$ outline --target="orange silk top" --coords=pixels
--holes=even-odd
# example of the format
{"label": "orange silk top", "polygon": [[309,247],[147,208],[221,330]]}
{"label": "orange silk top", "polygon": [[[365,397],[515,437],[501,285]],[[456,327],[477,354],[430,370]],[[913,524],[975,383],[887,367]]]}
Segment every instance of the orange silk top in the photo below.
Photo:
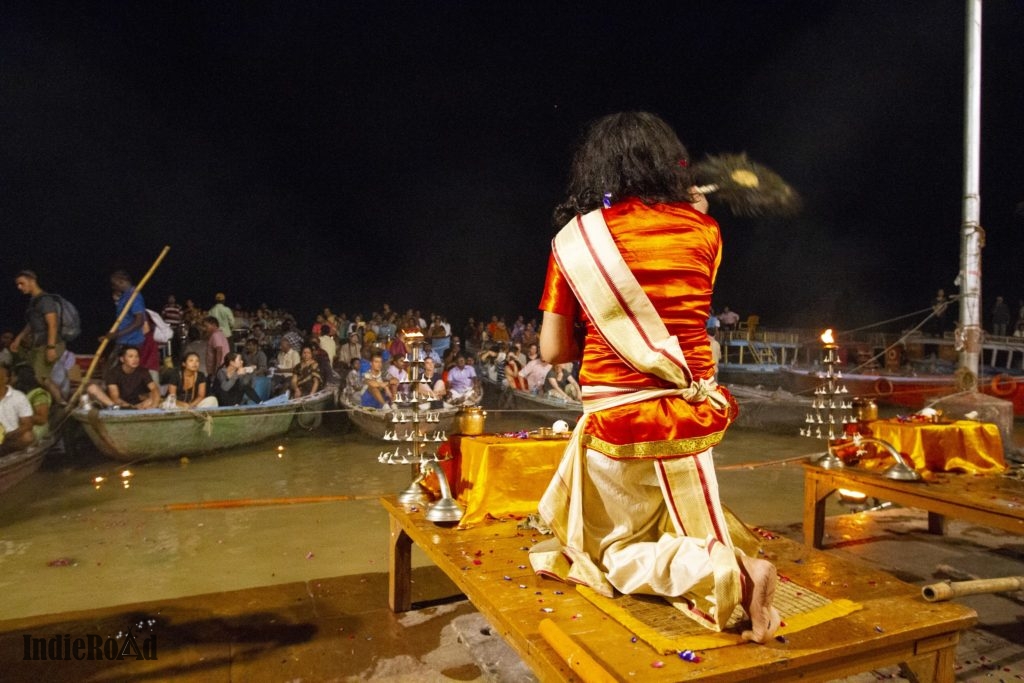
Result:
{"label": "orange silk top", "polygon": [[[715,372],[706,330],[714,282],[721,257],[721,238],[718,222],[685,203],[647,205],[632,197],[603,210],[604,219],[620,253],[663,320],[670,334],[677,336],[693,378],[711,378]],[[697,453],[717,443],[729,423],[736,404],[730,399],[731,409],[718,409],[708,401],[692,404],[679,397],[668,397],[596,412],[590,417],[585,432],[590,446],[615,457],[660,457]],[[669,385],[658,377],[637,372],[620,359],[579,306],[568,283],[552,255],[539,309],[584,321],[586,332],[580,376],[581,384],[623,387],[664,387]],[[671,442],[661,445],[647,442]]]}

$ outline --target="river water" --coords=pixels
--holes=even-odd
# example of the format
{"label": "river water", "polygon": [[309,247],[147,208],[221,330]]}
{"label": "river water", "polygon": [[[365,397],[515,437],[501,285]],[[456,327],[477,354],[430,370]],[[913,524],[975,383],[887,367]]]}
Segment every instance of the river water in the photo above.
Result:
{"label": "river water", "polygon": [[[200,594],[342,575],[387,571],[388,520],[376,499],[405,490],[411,480],[411,466],[384,465],[376,461],[384,443],[356,432],[341,413],[331,413],[316,432],[294,431],[276,440],[207,455],[126,466],[108,459],[88,446],[69,453],[49,455],[41,470],[5,493],[0,500],[0,619],[5,619]],[[821,449],[814,440],[733,429],[715,451],[724,502],[745,521],[771,529],[800,523],[803,478],[798,460]],[[510,432],[551,424],[547,419],[523,412],[489,410],[487,431]],[[416,551],[417,566],[428,561]]]}

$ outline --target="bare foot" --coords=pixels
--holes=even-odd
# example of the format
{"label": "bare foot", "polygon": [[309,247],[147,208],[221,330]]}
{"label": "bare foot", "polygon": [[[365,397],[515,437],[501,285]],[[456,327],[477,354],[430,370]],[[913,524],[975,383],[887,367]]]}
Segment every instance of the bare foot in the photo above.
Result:
{"label": "bare foot", "polygon": [[742,594],[741,603],[753,623],[751,629],[742,633],[744,639],[759,643],[763,643],[774,635],[781,623],[781,618],[778,612],[772,605],[777,582],[777,570],[771,563],[765,560],[739,555],[742,580]]}

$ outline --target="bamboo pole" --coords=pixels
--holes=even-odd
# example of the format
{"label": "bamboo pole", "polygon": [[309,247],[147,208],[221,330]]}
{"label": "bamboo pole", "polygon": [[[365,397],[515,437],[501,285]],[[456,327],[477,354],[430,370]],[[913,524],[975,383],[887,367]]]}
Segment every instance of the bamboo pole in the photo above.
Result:
{"label": "bamboo pole", "polygon": [[[106,335],[114,335],[138,294],[151,277],[170,249],[168,244],[162,250],[150,268],[134,287],[132,293],[111,327]],[[85,375],[83,376],[78,388],[69,401],[69,406],[73,409],[89,381],[109,341],[108,336],[104,335]]]}
{"label": "bamboo pole", "polygon": [[942,601],[973,594],[1008,592],[1024,590],[1024,576],[1019,576],[951,582],[942,582],[922,587],[922,597],[931,602]]}
{"label": "bamboo pole", "polygon": [[615,677],[591,656],[573,637],[568,634],[549,618],[545,618],[539,622],[539,630],[544,639],[557,653],[576,676],[585,683],[614,683]]}

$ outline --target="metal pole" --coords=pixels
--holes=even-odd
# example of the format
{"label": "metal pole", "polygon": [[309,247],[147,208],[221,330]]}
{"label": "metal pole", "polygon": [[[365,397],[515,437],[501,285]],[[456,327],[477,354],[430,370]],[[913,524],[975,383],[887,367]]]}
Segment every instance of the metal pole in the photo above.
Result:
{"label": "metal pole", "polygon": [[981,250],[984,245],[984,232],[980,225],[980,145],[982,0],[967,0],[967,21],[965,41],[965,96],[963,221],[961,231],[960,296],[960,332],[964,341],[960,356],[960,367],[970,370],[976,386],[979,369],[983,331],[981,325]]}

